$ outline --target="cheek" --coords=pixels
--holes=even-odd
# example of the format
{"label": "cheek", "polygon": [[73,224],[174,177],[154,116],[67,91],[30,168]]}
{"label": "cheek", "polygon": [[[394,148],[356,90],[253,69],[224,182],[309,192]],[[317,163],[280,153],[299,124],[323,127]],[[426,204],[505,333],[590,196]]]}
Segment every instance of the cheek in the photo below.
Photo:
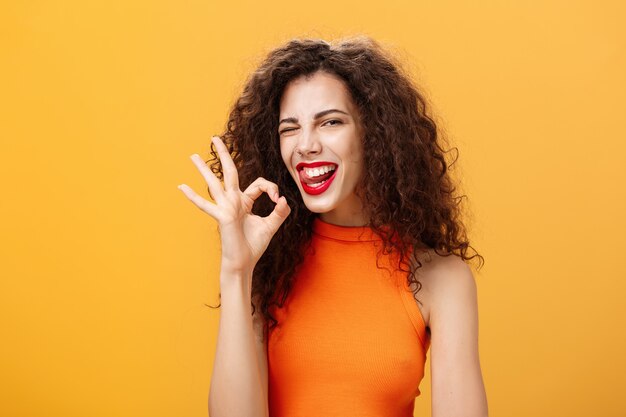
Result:
{"label": "cheek", "polygon": [[361,146],[356,146],[351,149],[351,153],[352,157],[350,161],[352,170],[351,180],[356,185],[362,178],[364,170],[363,155],[363,150]]}
{"label": "cheek", "polygon": [[349,133],[348,140],[345,141],[346,148],[347,149],[343,150],[348,152],[348,154],[353,155],[353,159],[357,159],[361,160],[363,153],[363,138],[362,140],[363,135],[360,129],[356,129]]}
{"label": "cheek", "polygon": [[287,144],[285,142],[281,142],[280,145],[280,151],[283,162],[288,168],[290,164],[290,152],[289,152]]}
{"label": "cheek", "polygon": [[355,142],[346,150],[348,155],[350,155],[350,162],[354,169],[360,172],[363,166],[363,153],[364,155],[362,144],[359,142]]}
{"label": "cheek", "polygon": [[282,142],[281,141],[280,146],[281,157],[286,168],[290,175],[295,178],[295,174],[292,171],[291,165],[292,147],[290,147],[287,142]]}

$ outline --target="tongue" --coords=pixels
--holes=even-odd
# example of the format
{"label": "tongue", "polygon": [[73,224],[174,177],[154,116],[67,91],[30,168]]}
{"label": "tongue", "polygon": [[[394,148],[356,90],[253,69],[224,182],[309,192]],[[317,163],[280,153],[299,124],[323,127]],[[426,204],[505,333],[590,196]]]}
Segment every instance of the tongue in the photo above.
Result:
{"label": "tongue", "polygon": [[307,177],[306,175],[302,175],[302,179],[304,183],[308,185],[318,183],[326,180],[330,178],[334,173],[334,171],[331,171],[331,172],[312,178]]}

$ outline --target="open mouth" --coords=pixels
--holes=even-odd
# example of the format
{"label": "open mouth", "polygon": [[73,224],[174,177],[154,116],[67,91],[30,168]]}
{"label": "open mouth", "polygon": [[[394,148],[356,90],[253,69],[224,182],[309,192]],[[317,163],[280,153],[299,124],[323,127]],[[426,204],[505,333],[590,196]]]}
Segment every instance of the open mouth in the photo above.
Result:
{"label": "open mouth", "polygon": [[307,164],[301,163],[296,166],[303,189],[307,194],[316,195],[320,194],[327,190],[334,179],[338,167],[336,164],[327,162],[315,162],[317,163]]}

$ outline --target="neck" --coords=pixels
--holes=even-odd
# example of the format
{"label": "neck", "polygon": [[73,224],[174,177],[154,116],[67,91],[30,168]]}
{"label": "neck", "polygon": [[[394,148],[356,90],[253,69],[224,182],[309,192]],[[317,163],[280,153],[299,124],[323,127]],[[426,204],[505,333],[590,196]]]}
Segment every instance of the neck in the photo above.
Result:
{"label": "neck", "polygon": [[333,211],[319,214],[320,219],[326,223],[333,224],[333,225],[351,227],[366,226],[369,222],[362,210],[346,212],[347,213],[339,213],[337,209]]}

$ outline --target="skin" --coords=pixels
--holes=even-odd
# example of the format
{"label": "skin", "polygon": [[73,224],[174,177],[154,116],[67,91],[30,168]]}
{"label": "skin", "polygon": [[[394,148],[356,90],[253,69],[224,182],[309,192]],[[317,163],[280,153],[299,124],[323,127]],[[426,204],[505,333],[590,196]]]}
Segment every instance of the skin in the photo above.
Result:
{"label": "skin", "polygon": [[488,416],[487,402],[480,364],[478,348],[478,316],[476,283],[471,270],[468,265],[456,256],[442,257],[431,251],[419,257],[423,265],[417,271],[422,287],[417,296],[423,304],[418,304],[426,325],[431,335],[431,367],[432,417],[451,417],[456,416],[479,417]]}
{"label": "skin", "polygon": [[[250,281],[254,266],[290,211],[285,198],[280,196],[276,185],[260,177],[243,192],[238,187],[236,168],[220,138],[213,138],[224,168],[224,187],[197,154],[191,158],[206,180],[215,203],[207,201],[184,184],[178,187],[195,205],[218,221],[222,243],[222,268],[220,278],[223,308],[210,399],[220,398],[210,407],[212,416],[224,409],[224,415],[267,415],[267,346],[262,337],[262,318],[258,313],[251,319],[245,303],[250,303]],[[358,110],[343,82],[334,75],[319,72],[310,77],[300,77],[287,85],[281,101],[279,130],[281,154],[286,167],[299,187],[306,206],[328,223],[345,226],[367,225],[357,187],[363,168],[362,129]],[[432,417],[483,417],[488,415],[487,403],[478,354],[478,318],[476,282],[468,265],[456,256],[442,257],[430,250],[418,258],[423,265],[417,271],[422,287],[419,307],[431,337]],[[299,162],[330,161],[338,166],[336,178],[327,190],[319,195],[311,196],[303,190],[296,167]],[[253,201],[265,192],[277,205],[268,217],[262,218],[251,213]],[[330,109],[340,110],[314,117]],[[232,385],[223,384],[222,380],[235,381]],[[232,407],[239,407],[240,413],[234,413]]]}
{"label": "skin", "polygon": [[[311,78],[303,77],[297,78],[288,84],[281,99],[279,132],[281,154],[285,165],[299,188],[305,204],[309,210],[319,214],[321,219],[328,223],[345,226],[355,226],[367,224],[367,220],[363,214],[362,203],[355,191],[363,170],[363,154],[362,141],[363,131],[358,110],[343,82],[335,76],[324,72],[317,72]],[[319,162],[329,162],[337,165],[335,178],[328,189],[318,196],[305,193],[296,166],[302,162],[308,163]]]}

